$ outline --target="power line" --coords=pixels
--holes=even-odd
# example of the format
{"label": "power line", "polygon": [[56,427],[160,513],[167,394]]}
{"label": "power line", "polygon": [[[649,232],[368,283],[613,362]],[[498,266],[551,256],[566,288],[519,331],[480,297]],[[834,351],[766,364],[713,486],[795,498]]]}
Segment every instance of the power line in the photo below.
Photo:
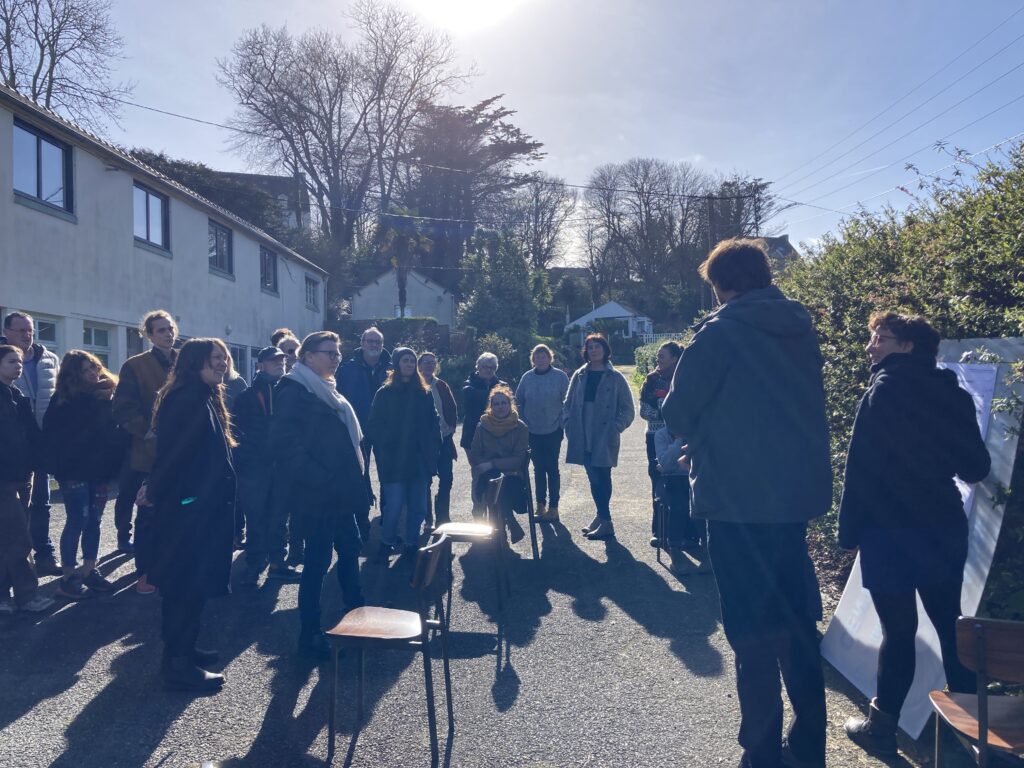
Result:
{"label": "power line", "polygon": [[[827,176],[792,193],[795,197],[853,168],[862,162],[872,157],[916,132],[938,119],[1016,71],[1024,67],[1024,60],[1015,66],[932,117],[884,145]],[[962,128],[953,133],[959,132]]]}
{"label": "power line", "polygon": [[[888,112],[951,66],[1018,15],[1024,11],[1024,4],[1009,16],[939,69],[897,99],[887,107],[860,125],[845,136],[809,160],[782,175],[776,179],[777,183],[796,172],[815,162],[842,144],[857,133]],[[1020,39],[1019,37],[982,63],[982,65]],[[962,77],[935,95],[937,96],[964,78]],[[976,67],[967,73],[975,72]]]}

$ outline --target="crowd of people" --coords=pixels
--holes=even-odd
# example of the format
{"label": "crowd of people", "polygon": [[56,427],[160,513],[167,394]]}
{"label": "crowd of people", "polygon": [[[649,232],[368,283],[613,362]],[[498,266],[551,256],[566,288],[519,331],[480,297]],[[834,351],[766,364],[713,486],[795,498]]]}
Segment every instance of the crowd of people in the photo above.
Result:
{"label": "crowd of people", "polygon": [[[234,550],[245,549],[241,585],[257,585],[262,578],[299,583],[298,652],[323,660],[330,651],[321,627],[321,591],[333,558],[346,610],[364,605],[359,566],[375,503],[381,508],[378,562],[411,561],[432,525],[449,522],[460,410],[435,353],[401,346],[387,352],[382,332],[371,326],[345,360],[339,335],[321,330],[303,338],[280,328],[256,357],[256,375],[246,387],[221,339],[193,338],[178,347],[175,317],[156,309],[140,325],[151,346],[112,373],[91,353],[72,349],[61,360],[34,339],[33,319],[22,311],[7,315],[0,345],[0,474],[0,612],[47,610],[55,601],[38,593],[38,575],[60,576],[56,596],[77,601],[114,588],[96,568],[103,512],[116,484],[114,512],[118,551],[135,557],[137,593],[162,596],[162,675],[168,688],[215,693],[225,680],[212,670],[217,652],[195,647],[205,601],[228,592]],[[744,766],[824,766],[825,696],[816,630],[822,604],[806,541],[807,523],[830,509],[833,492],[821,355],[808,311],[775,288],[765,251],[752,240],[719,243],[699,269],[720,302],[685,345],[664,343],[639,395],[651,485],[651,544],[668,550],[674,571],[685,574],[686,552],[710,560],[718,584],[725,635],[735,654]],[[973,682],[956,657],[954,632],[967,549],[967,526],[954,478],[978,483],[991,467],[969,395],[936,363],[939,335],[925,318],[881,311],[870,320],[871,382],[856,415],[839,515],[839,544],[860,551],[864,582],[883,624],[877,694],[866,717],[847,722],[849,737],[875,752],[894,754],[896,722],[913,678],[916,593],[939,634],[949,688],[968,691]],[[499,358],[485,351],[461,389],[461,446],[472,473],[473,515],[482,515],[486,484],[503,475],[496,522],[515,543],[525,535],[517,517],[531,507],[540,522],[558,523],[561,500],[560,457],[585,469],[595,513],[582,533],[591,541],[613,538],[612,470],[618,463],[621,436],[635,418],[634,397],[605,337],[594,333],[584,340],[581,365],[568,376],[545,344],[532,349],[531,366],[514,389],[498,377]],[[50,538],[50,475],[57,481],[66,515],[57,553]],[[795,715],[784,740],[780,672]]]}

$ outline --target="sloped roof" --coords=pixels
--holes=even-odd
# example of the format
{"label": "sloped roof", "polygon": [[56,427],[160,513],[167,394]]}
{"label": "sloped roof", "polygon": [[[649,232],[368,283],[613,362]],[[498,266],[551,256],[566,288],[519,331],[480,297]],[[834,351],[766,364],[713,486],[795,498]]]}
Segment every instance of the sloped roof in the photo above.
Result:
{"label": "sloped roof", "polygon": [[[649,317],[634,310],[621,302],[615,301],[609,301],[578,318],[570,322],[568,326],[577,325],[581,325],[594,319],[606,318],[617,319],[632,317],[650,319]],[[623,310],[618,314],[610,315],[603,315],[601,311],[614,306],[617,308],[615,311]]]}
{"label": "sloped roof", "polygon": [[[442,293],[452,294],[449,290],[442,285],[416,269],[411,269],[410,274],[415,276],[428,286],[440,289]],[[370,282],[370,284],[375,284],[388,275],[395,272],[395,268],[389,268],[376,275]],[[363,292],[369,285],[367,285],[354,292],[352,297],[354,298]]]}
{"label": "sloped roof", "polygon": [[236,225],[278,252],[326,277],[327,271],[286,246],[258,227],[216,204],[189,188],[153,169],[119,147],[99,137],[8,87],[0,84],[0,103],[9,105],[16,111],[27,114],[69,140],[85,146],[95,154],[107,160],[127,167],[134,174],[144,178],[155,186],[189,199],[199,206]]}

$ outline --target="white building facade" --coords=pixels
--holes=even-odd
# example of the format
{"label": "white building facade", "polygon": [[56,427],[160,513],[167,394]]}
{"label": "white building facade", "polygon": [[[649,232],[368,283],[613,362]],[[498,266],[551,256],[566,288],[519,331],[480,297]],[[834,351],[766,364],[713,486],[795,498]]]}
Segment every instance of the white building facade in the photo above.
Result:
{"label": "white building facade", "polygon": [[215,336],[229,344],[239,372],[249,379],[257,350],[268,345],[272,330],[286,325],[300,336],[323,328],[326,272],[257,228],[144,165],[122,151],[0,85],[0,314],[22,309],[36,318],[37,339],[59,355],[75,347],[98,353],[115,372],[127,357],[146,348],[136,329],[143,314],[158,307],[172,312],[184,337]]}
{"label": "white building facade", "polygon": [[[407,276],[405,317],[432,317],[440,324],[454,327],[456,319],[455,298],[449,291],[420,272],[413,270]],[[355,293],[350,300],[351,317],[355,320],[374,320],[401,316],[397,272],[392,268]]]}

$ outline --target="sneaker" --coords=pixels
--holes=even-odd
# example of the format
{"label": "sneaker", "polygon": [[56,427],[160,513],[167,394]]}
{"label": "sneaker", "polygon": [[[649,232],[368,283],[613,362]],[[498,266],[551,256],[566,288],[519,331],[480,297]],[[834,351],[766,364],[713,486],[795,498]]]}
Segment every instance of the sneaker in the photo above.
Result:
{"label": "sneaker", "polygon": [[9,598],[0,602],[0,614],[13,614],[15,611],[15,607]]}
{"label": "sneaker", "polygon": [[559,522],[559,514],[557,506],[551,506],[546,508],[546,510],[536,516],[536,519],[541,522],[547,522],[552,523]]}
{"label": "sneaker", "polygon": [[54,605],[54,599],[40,595],[36,595],[34,598],[24,605],[20,606],[20,610],[30,612],[42,612]]}
{"label": "sneaker", "polygon": [[70,600],[81,600],[86,599],[91,596],[84,586],[82,578],[75,573],[60,580],[56,593],[58,596],[66,598]]}
{"label": "sneaker", "polygon": [[286,564],[273,564],[268,568],[267,579],[272,580],[288,582],[298,582],[301,578],[301,572]]}
{"label": "sneaker", "polygon": [[588,540],[602,540],[615,538],[614,528],[611,520],[602,520],[597,527],[593,528],[585,535]]}
{"label": "sneaker", "polygon": [[115,586],[108,580],[97,570],[93,569],[90,573],[86,575],[83,581],[84,585],[89,589],[96,592],[105,593],[113,591]]}
{"label": "sneaker", "polygon": [[58,576],[64,573],[52,554],[37,554],[35,558],[35,568],[37,576]]}

